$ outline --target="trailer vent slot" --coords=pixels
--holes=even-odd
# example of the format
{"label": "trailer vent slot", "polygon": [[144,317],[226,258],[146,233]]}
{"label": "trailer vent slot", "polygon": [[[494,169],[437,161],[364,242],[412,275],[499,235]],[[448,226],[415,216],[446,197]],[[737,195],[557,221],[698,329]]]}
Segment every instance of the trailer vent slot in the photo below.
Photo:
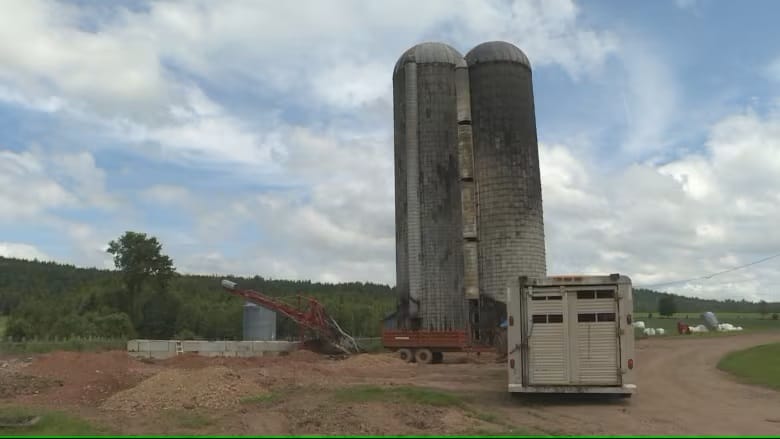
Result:
{"label": "trailer vent slot", "polygon": [[579,291],[577,294],[577,298],[580,299],[594,299],[595,297],[595,291]]}
{"label": "trailer vent slot", "polygon": [[597,321],[600,322],[614,322],[616,317],[614,313],[600,313],[598,314],[597,315]]}
{"label": "trailer vent slot", "polygon": [[582,313],[578,314],[578,322],[596,322],[596,314],[594,313]]}
{"label": "trailer vent slot", "polygon": [[615,292],[611,290],[602,290],[596,292],[596,298],[599,299],[614,299],[615,297]]}
{"label": "trailer vent slot", "polygon": [[533,314],[532,319],[533,323],[537,324],[554,323],[563,323],[563,314]]}

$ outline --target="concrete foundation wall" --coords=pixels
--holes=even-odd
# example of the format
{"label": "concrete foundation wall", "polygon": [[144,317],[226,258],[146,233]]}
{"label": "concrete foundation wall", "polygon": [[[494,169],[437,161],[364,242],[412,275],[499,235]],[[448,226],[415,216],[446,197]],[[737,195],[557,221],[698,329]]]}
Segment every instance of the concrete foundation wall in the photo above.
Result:
{"label": "concrete foundation wall", "polygon": [[[195,353],[203,356],[218,357],[246,357],[278,355],[282,353],[290,352],[297,349],[298,343],[283,341],[212,341],[182,340],[181,344],[183,353]],[[139,358],[146,358],[163,359],[177,356],[176,346],[177,340],[131,340],[126,344],[129,355]]]}

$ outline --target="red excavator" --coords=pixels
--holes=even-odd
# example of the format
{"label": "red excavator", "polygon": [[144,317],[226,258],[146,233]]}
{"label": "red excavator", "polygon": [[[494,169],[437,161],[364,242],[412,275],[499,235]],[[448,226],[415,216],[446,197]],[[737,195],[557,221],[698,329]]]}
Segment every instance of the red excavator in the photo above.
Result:
{"label": "red excavator", "polygon": [[361,349],[353,337],[346,333],[332,317],[328,315],[323,305],[312,297],[305,298],[308,305],[308,309],[292,306],[281,301],[253,290],[243,289],[238,288],[236,283],[228,280],[222,280],[222,286],[228,292],[291,319],[303,329],[308,330],[315,335],[315,339],[325,351],[334,351],[346,354],[359,353]]}

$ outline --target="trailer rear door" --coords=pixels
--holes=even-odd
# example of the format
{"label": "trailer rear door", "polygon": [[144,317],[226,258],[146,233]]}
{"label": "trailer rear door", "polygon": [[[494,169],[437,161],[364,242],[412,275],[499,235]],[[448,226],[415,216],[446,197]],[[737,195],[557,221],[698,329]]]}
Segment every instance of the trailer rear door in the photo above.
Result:
{"label": "trailer rear door", "polygon": [[616,287],[612,286],[598,287],[556,287],[534,288],[531,294],[525,296],[526,321],[524,326],[528,334],[528,381],[532,385],[620,385],[619,364],[618,304]]}
{"label": "trailer rear door", "polygon": [[576,369],[576,383],[592,385],[612,385],[619,384],[619,376],[618,371],[619,365],[618,346],[619,342],[617,322],[618,313],[616,296],[617,292],[614,287],[599,287],[601,288],[585,289],[570,293],[576,314],[572,316],[573,326],[574,331],[570,332],[572,342],[576,342],[576,362],[572,364]]}
{"label": "trailer rear door", "polygon": [[558,290],[539,290],[534,293],[527,303],[529,312],[527,325],[530,335],[529,339],[530,371],[530,381],[535,384],[555,384],[568,383],[570,379],[568,339],[568,334],[566,295]]}

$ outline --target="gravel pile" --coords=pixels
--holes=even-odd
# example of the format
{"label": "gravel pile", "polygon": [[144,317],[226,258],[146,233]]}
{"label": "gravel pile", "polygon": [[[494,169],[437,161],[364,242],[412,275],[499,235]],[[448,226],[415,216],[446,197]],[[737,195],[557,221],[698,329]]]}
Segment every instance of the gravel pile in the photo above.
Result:
{"label": "gravel pile", "polygon": [[223,366],[215,366],[198,369],[173,369],[161,371],[132,388],[113,395],[102,404],[102,408],[110,410],[136,411],[186,408],[184,409],[205,408],[217,409],[235,407],[243,396],[263,394],[266,390],[255,381],[252,376],[243,377],[240,373]]}

